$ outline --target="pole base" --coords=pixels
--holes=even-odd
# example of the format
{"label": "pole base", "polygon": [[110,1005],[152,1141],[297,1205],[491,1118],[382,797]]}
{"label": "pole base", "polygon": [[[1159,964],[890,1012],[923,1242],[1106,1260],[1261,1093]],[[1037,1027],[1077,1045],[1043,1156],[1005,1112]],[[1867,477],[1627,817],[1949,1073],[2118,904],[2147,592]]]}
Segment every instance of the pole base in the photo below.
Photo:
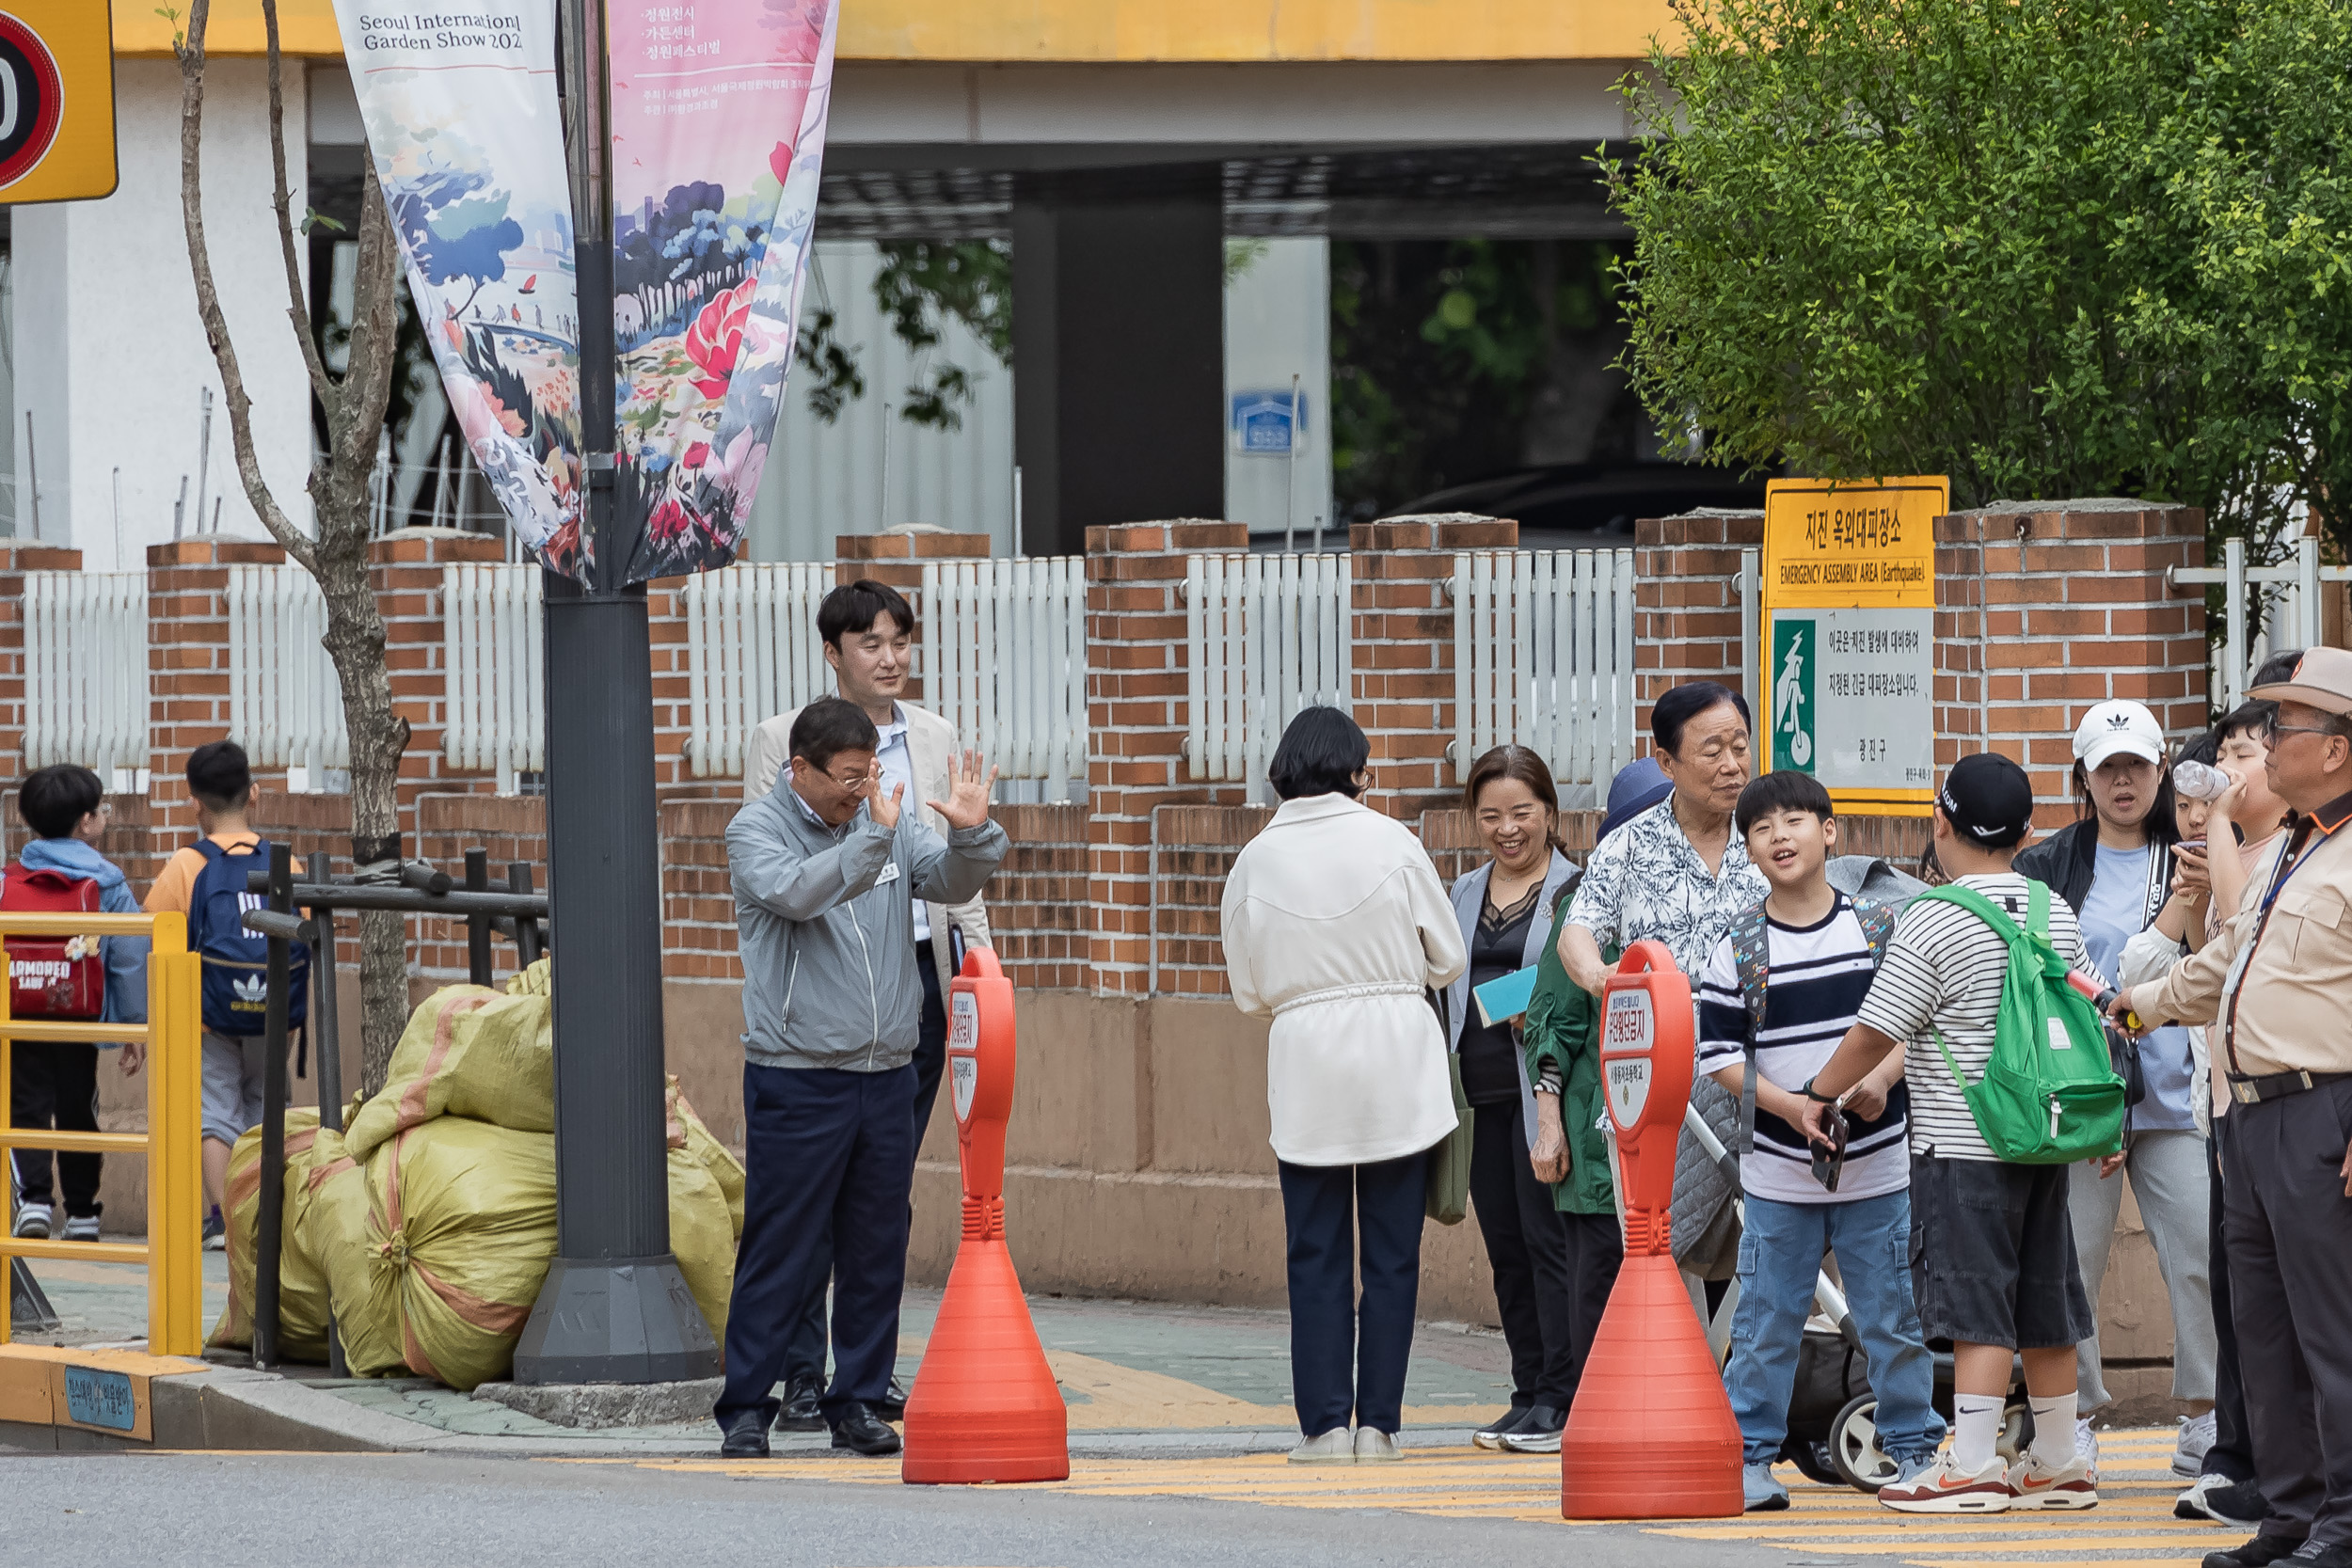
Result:
{"label": "pole base", "polygon": [[8,1259],[9,1300],[8,1307],[12,1332],[51,1332],[62,1326],[47,1297],[23,1259]]}
{"label": "pole base", "polygon": [[713,1377],[720,1373],[722,1354],[672,1255],[637,1259],[555,1259],[515,1351],[513,1382],[526,1385],[669,1383]]}

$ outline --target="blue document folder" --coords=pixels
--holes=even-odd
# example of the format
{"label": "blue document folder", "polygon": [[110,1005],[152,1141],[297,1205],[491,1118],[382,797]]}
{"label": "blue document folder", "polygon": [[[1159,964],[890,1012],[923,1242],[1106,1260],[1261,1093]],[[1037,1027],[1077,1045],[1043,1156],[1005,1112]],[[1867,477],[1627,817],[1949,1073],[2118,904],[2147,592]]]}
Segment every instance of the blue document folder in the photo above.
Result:
{"label": "blue document folder", "polygon": [[1538,967],[1531,965],[1518,971],[1499,977],[1474,989],[1473,994],[1482,1023],[1488,1026],[1517,1019],[1525,1013],[1531,1000]]}

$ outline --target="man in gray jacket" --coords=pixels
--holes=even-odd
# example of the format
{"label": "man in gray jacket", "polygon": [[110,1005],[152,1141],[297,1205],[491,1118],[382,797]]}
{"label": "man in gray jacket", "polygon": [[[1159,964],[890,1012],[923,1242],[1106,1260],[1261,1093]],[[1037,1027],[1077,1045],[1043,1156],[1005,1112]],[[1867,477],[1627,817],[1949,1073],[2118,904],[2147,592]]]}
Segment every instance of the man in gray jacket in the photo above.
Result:
{"label": "man in gray jacket", "polygon": [[922,993],[913,939],[911,899],[958,903],[976,895],[1009,847],[1004,831],[987,817],[991,773],[973,752],[950,767],[949,798],[934,805],[950,831],[945,840],[923,822],[898,784],[884,788],[876,760],[877,729],[856,705],[827,697],[802,709],[790,731],[789,784],[743,808],[728,828],[729,861],[744,965],[746,1205],[726,1337],[727,1381],[714,1410],[727,1457],[765,1455],[788,1338],[828,1232],[834,1240],[833,1380],[820,1405],[836,1448],[871,1455],[898,1452],[899,1439],[872,1409],[886,1395],[895,1360],[916,1135],[914,1122],[914,1056]]}

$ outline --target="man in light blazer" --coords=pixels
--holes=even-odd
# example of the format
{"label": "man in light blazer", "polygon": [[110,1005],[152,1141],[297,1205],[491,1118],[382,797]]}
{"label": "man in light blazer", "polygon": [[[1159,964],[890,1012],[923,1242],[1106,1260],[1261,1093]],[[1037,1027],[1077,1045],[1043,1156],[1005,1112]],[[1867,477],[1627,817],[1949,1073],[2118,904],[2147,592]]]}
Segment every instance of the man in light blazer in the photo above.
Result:
{"label": "man in light blazer", "polygon": [[[881,736],[876,756],[884,789],[904,784],[908,802],[920,805],[926,824],[944,835],[949,830],[936,804],[950,795],[950,766],[959,753],[958,737],[948,721],[902,700],[917,623],[908,599],[886,583],[864,578],[833,590],[818,607],[818,628],[841,697],[865,710]],[[917,963],[923,987],[914,1104],[916,1148],[929,1126],[945,1065],[947,1023],[945,1001],[956,963],[954,932],[965,945],[993,946],[984,903],[977,896],[962,904],[913,903]],[[783,1430],[820,1431],[825,1423],[818,1406],[826,1366],[825,1285],[830,1269],[820,1268],[786,1363],[787,1398],[776,1426]],[[751,734],[744,768],[744,800],[756,800],[771,793],[787,762],[796,709],[761,721]],[[905,1396],[894,1379],[890,1399],[876,1409],[884,1419],[898,1419]]]}

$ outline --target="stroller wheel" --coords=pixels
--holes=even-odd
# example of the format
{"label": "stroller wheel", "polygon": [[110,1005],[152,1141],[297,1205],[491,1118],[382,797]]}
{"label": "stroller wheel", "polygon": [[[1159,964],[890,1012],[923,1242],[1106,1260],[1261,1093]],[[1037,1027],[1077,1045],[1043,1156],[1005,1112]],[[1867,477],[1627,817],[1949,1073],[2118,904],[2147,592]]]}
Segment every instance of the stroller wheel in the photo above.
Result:
{"label": "stroller wheel", "polygon": [[1839,1481],[1872,1495],[1897,1478],[1898,1466],[1879,1447],[1875,1426],[1875,1397],[1866,1393],[1849,1402],[1834,1419],[1826,1444]]}
{"label": "stroller wheel", "polygon": [[1829,1444],[1823,1441],[1791,1437],[1784,1446],[1783,1456],[1792,1462],[1806,1478],[1818,1483],[1834,1486],[1844,1484],[1843,1479],[1835,1465]]}

